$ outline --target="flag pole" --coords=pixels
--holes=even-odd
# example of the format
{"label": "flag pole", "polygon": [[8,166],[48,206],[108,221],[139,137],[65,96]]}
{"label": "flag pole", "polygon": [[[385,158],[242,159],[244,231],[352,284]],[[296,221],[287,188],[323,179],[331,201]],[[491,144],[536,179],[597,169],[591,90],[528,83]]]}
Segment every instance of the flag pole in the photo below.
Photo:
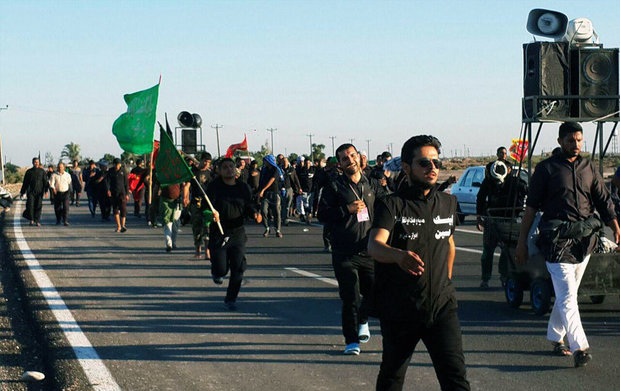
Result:
{"label": "flag pole", "polygon": [[[192,178],[195,182],[198,187],[201,191],[204,197],[208,204],[208,205],[212,212],[216,212],[216,211],[208,196],[207,195],[202,186],[196,177],[197,176],[193,176]],[[219,220],[215,223],[217,223],[219,230],[222,235],[224,235],[223,229]]]}

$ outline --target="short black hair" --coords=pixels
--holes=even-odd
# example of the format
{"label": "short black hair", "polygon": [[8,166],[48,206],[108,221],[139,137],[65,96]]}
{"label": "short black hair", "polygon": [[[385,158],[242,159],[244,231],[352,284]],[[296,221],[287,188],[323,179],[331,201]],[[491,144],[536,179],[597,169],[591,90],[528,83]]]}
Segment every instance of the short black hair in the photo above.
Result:
{"label": "short black hair", "polygon": [[212,160],[212,156],[209,152],[203,151],[199,153],[197,157],[199,161],[209,160],[210,161]]}
{"label": "short black hair", "polygon": [[496,152],[497,154],[501,152],[503,150],[507,150],[507,148],[503,146],[499,146],[501,147],[498,147]]}
{"label": "short black hair", "polygon": [[385,151],[381,154],[381,158],[384,160],[389,159],[387,158],[392,158],[392,154],[390,152],[386,151]]}
{"label": "short black hair", "polygon": [[411,166],[415,151],[420,148],[424,146],[430,146],[435,147],[439,155],[440,153],[441,143],[436,137],[428,135],[418,135],[412,137],[404,143],[401,152],[401,161]]}
{"label": "short black hair", "polygon": [[219,159],[218,160],[217,164],[218,166],[222,166],[222,164],[226,162],[230,162],[233,163],[234,166],[236,166],[236,164],[234,160],[232,158],[228,157],[224,157]]}
{"label": "short black hair", "polygon": [[578,132],[582,133],[583,131],[582,127],[579,123],[575,122],[563,122],[559,127],[559,131],[558,136],[559,138],[563,138],[567,135],[573,133]]}
{"label": "short black hair", "polygon": [[352,147],[357,151],[356,147],[352,144],[350,143],[346,143],[341,145],[336,149],[335,154],[337,157],[339,153],[339,152],[344,151]]}

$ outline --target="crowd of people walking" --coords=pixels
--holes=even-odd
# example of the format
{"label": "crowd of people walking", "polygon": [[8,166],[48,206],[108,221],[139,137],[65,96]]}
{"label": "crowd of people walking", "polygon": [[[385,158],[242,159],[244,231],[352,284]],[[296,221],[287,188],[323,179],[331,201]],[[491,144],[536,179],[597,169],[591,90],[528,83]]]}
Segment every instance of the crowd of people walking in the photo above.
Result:
{"label": "crowd of people walking", "polygon": [[[294,221],[300,224],[322,224],[324,250],[330,253],[341,302],[341,322],[345,355],[359,355],[363,344],[370,340],[369,317],[380,318],[383,352],[377,383],[377,390],[398,390],[403,388],[406,371],[417,344],[422,340],[430,355],[442,390],[469,390],[455,292],[452,279],[456,251],[453,235],[459,223],[456,198],[443,191],[457,179],[452,177],[444,184],[438,183],[441,143],[434,136],[420,135],[409,138],[402,147],[399,166],[388,151],[376,157],[376,166],[369,168],[367,155],[350,143],[339,146],[333,157],[312,160],[301,156],[292,162],[282,154],[265,156],[260,167],[255,160],[223,158],[212,161],[212,155],[204,151],[186,159],[194,177],[189,181],[160,187],[156,169],[147,169],[141,158],[129,173],[119,160],[90,162],[82,171],[76,161],[68,171],[62,162],[48,174],[41,166],[38,158],[33,158],[33,166],[26,173],[20,194],[27,195],[25,217],[32,226],[40,226],[43,197],[48,191],[53,202],[57,224],[69,225],[69,205],[79,207],[82,191],[86,192],[90,214],[95,219],[98,207],[102,221],[109,221],[112,213],[117,233],[127,232],[127,204],[131,195],[134,200],[133,214],[154,228],[163,227],[165,252],[177,250],[177,234],[182,223],[191,225],[195,258],[209,260],[213,282],[219,286],[230,275],[224,303],[228,310],[235,310],[247,264],[245,222],[252,221],[263,226],[263,237],[284,238],[283,227]],[[525,262],[528,231],[536,211],[543,211],[546,223],[569,230],[578,223],[593,218],[595,209],[612,230],[615,241],[619,244],[619,225],[611,195],[596,170],[579,157],[582,130],[575,124],[562,124],[559,133],[560,153],[541,163],[534,176],[535,189],[510,185],[520,193],[515,197],[521,207],[528,191],[526,212],[517,251],[517,262]],[[554,305],[547,336],[554,345],[554,352],[564,355],[573,354],[576,366],[585,366],[591,358],[577,310],[576,293],[592,248],[593,234],[581,232],[579,239],[563,238],[564,248],[547,243],[546,258],[556,294],[565,300]],[[477,226],[485,232],[481,287],[487,290],[492,268],[493,251],[498,244],[491,219],[485,222],[481,217],[487,209],[494,206],[503,187],[509,187],[511,166],[506,160],[506,148],[499,147],[497,161],[490,162],[477,204]],[[581,178],[575,187],[570,184],[574,171]],[[504,262],[500,268],[501,278],[506,278],[507,268]],[[568,338],[569,348],[564,345],[563,338]]]}

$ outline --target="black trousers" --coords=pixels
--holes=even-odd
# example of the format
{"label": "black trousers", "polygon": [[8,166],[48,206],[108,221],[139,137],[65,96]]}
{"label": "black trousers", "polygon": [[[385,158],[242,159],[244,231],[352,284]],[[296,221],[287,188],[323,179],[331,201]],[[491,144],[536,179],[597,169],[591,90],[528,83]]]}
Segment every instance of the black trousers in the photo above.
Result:
{"label": "black trousers", "polygon": [[27,193],[26,209],[31,221],[40,222],[42,210],[43,196],[45,195],[42,193]]}
{"label": "black trousers", "polygon": [[57,192],[54,196],[54,208],[56,219],[57,224],[62,220],[63,222],[67,222],[69,206],[70,206],[70,197],[69,190],[65,192]]}
{"label": "black trousers", "polygon": [[355,255],[348,255],[332,252],[332,260],[335,276],[338,282],[339,289],[339,293],[342,303],[342,330],[346,344],[355,343],[359,342],[358,330],[360,324],[367,322],[371,310],[374,279],[374,262],[372,258]]}
{"label": "black trousers", "polygon": [[404,321],[400,320],[380,319],[381,328],[383,339],[383,351],[382,360],[375,390],[402,390],[405,376],[412,355],[418,342],[422,339],[429,353],[442,390],[470,390],[470,386],[466,378],[466,370],[462,344],[462,338],[458,316],[456,308],[451,308],[452,304],[447,304],[439,313],[434,323],[430,326],[419,320]]}
{"label": "black trousers", "polygon": [[210,235],[209,247],[211,260],[211,273],[214,278],[223,277],[227,275],[230,269],[230,275],[225,302],[235,302],[239,293],[243,279],[243,275],[246,269],[245,247],[247,240],[246,232],[242,227],[228,234],[226,241],[219,233],[215,235]]}

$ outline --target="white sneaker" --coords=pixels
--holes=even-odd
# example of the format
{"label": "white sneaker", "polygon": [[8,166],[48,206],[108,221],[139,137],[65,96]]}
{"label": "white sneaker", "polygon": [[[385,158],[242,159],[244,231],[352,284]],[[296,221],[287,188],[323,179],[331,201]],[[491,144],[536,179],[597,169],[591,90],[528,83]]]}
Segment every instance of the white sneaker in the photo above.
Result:
{"label": "white sneaker", "polygon": [[359,337],[359,341],[362,343],[367,343],[369,340],[371,335],[370,334],[369,325],[368,327],[368,322],[359,325],[359,334],[358,332]]}
{"label": "white sneaker", "polygon": [[347,345],[346,345],[345,349],[343,353],[346,355],[359,355],[360,353],[360,348],[358,343],[351,343]]}

